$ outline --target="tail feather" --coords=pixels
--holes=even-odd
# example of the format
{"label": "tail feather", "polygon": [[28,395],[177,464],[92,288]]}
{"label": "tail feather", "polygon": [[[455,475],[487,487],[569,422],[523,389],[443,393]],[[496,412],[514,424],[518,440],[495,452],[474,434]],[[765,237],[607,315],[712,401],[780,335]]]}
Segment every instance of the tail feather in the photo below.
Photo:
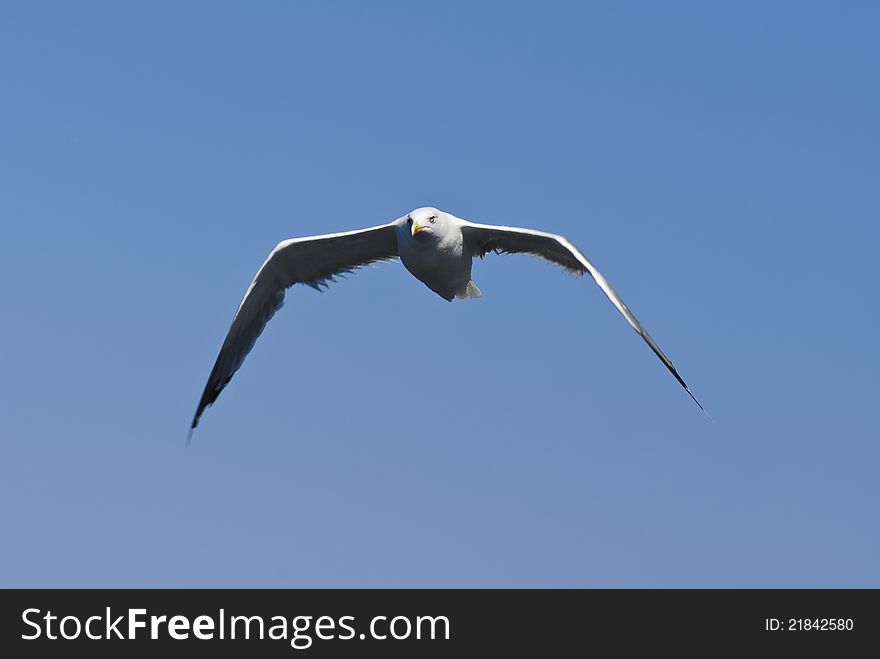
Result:
{"label": "tail feather", "polygon": [[482,294],[480,290],[472,280],[468,282],[468,283],[465,289],[461,292],[456,294],[456,297],[460,299],[472,298],[476,298],[481,297]]}

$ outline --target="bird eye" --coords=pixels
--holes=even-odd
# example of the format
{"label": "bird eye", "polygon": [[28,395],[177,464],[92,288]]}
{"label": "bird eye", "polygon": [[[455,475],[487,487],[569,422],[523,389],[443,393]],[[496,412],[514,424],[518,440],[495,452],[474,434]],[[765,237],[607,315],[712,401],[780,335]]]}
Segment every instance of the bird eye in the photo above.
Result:
{"label": "bird eye", "polygon": [[437,216],[435,215],[433,215],[428,218],[428,219],[430,223],[434,223],[437,218]]}

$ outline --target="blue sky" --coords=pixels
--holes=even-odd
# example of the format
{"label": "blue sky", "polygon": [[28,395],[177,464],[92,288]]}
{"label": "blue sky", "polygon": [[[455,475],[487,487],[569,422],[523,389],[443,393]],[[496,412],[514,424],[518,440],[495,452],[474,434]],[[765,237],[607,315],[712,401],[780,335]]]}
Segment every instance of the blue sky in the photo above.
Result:
{"label": "blue sky", "polygon": [[[5,309],[0,327],[0,586],[546,586],[625,587],[880,586],[878,504],[876,288],[880,115],[876,3],[95,3],[11,3],[0,8],[0,291]],[[593,260],[656,339],[716,419],[710,423],[593,284],[528,257],[488,257],[473,270],[483,299],[447,304],[393,263],[367,269],[320,293],[297,287],[185,450],[186,429],[232,315],[266,253],[281,239],[373,225],[430,204],[474,221],[532,227],[564,234]]]}

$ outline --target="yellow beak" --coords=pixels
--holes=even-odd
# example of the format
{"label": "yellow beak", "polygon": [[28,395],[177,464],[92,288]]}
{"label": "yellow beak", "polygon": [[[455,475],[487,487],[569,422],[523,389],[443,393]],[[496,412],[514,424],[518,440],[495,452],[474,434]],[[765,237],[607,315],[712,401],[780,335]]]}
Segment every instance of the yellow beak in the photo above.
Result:
{"label": "yellow beak", "polygon": [[421,231],[425,229],[425,226],[416,221],[416,222],[413,223],[411,228],[412,236],[414,236]]}

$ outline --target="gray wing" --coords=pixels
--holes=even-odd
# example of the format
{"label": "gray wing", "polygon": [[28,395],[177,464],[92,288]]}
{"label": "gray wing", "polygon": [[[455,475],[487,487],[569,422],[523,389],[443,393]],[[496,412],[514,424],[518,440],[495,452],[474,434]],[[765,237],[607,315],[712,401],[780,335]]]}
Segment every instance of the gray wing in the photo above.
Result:
{"label": "gray wing", "polygon": [[528,253],[536,255],[561,266],[571,273],[578,275],[590,274],[605,294],[634,330],[639,334],[705,414],[709,415],[688,387],[671,362],[599,271],[587,260],[585,256],[564,237],[534,230],[510,227],[477,224],[466,222],[461,226],[465,246],[475,256],[482,257],[489,252],[502,253]]}
{"label": "gray wing", "polygon": [[294,284],[304,284],[320,290],[337,276],[373,262],[388,260],[398,257],[395,222],[362,230],[287,240],[280,243],[273,249],[251,283],[234,317],[208,380],[191,424],[190,433],[195,429],[204,410],[213,403],[241,365],[266,325],[283,304],[286,289]]}

